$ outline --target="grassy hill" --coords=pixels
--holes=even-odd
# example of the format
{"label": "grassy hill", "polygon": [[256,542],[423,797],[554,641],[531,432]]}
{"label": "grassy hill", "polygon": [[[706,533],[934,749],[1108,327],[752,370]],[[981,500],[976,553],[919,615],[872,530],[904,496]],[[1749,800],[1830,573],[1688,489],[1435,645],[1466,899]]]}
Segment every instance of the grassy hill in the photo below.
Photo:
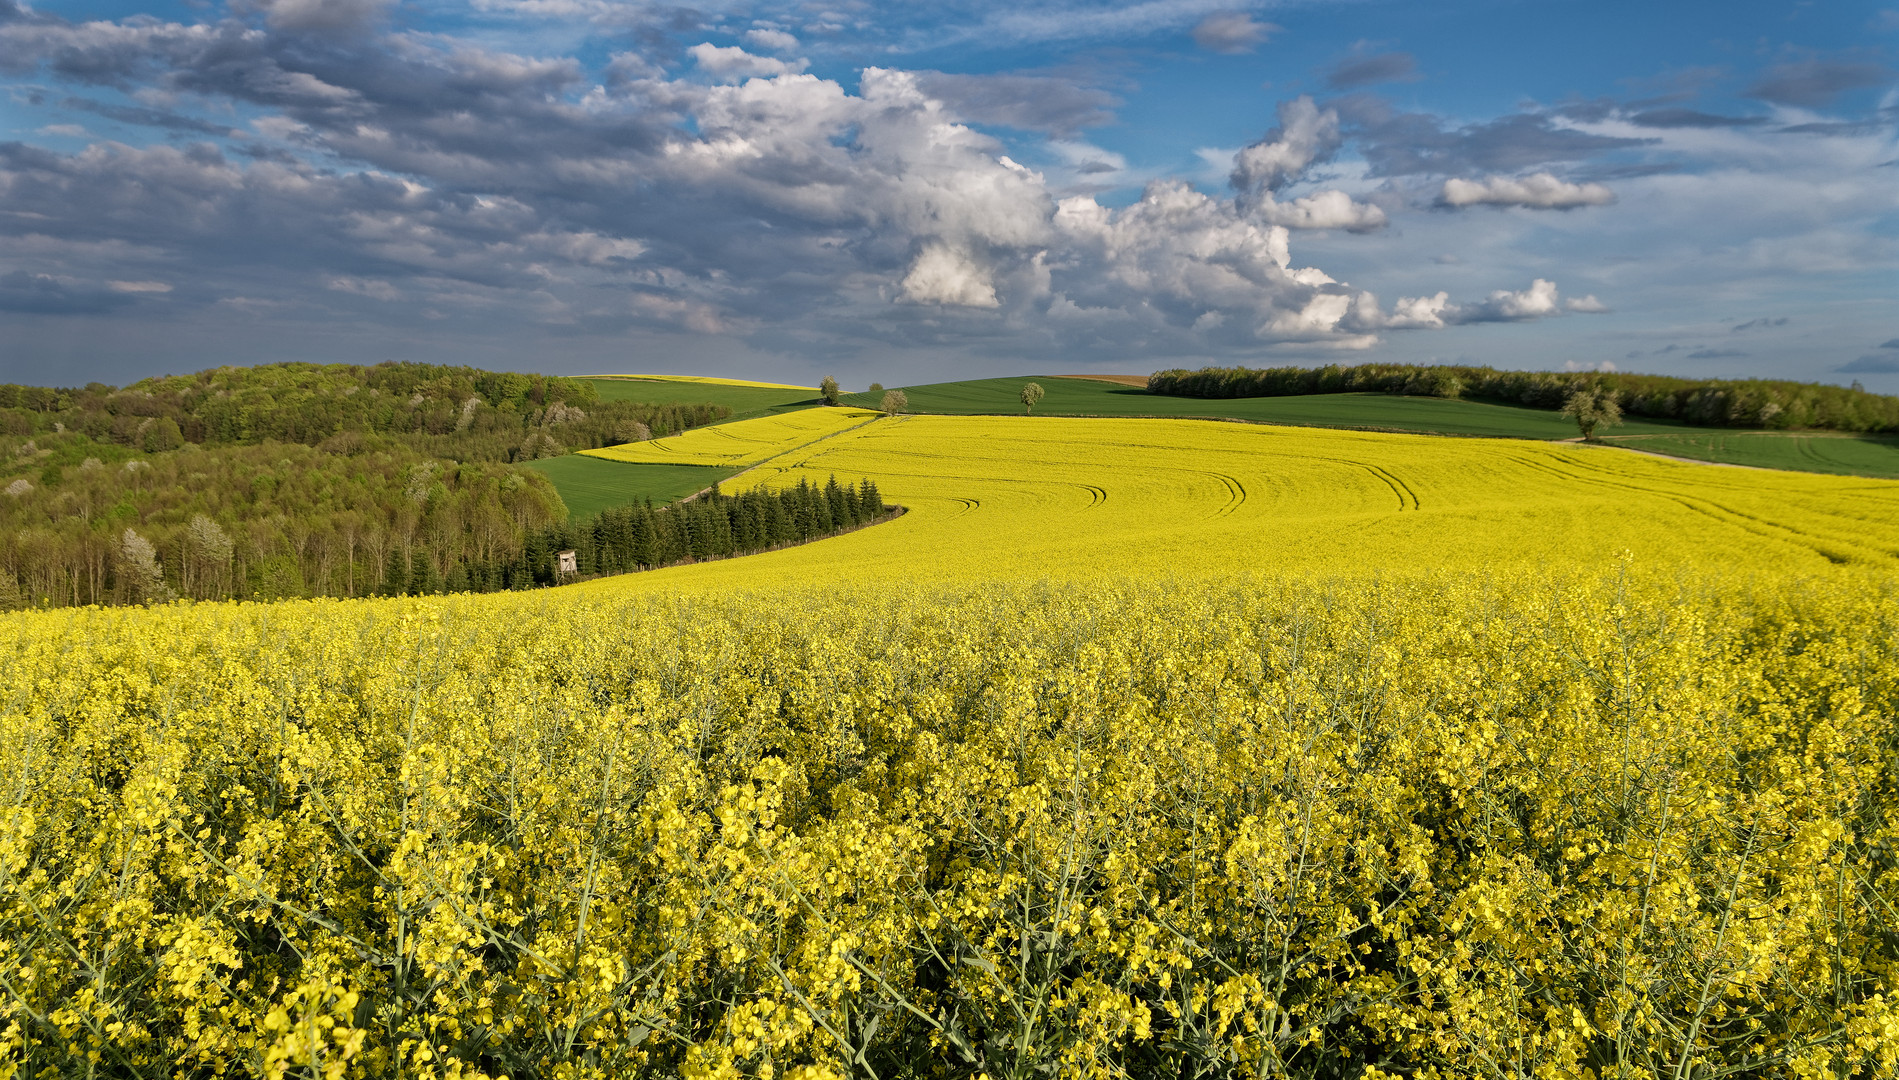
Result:
{"label": "grassy hill", "polygon": [[720,380],[646,376],[603,376],[584,380],[594,387],[602,401],[613,402],[619,401],[655,404],[690,404],[711,403],[732,409],[730,420],[742,420],[821,405],[817,389]]}
{"label": "grassy hill", "polygon": [[1780,432],[1711,432],[1704,429],[1698,432],[1661,435],[1611,435],[1606,439],[1613,445],[1718,463],[1736,464],[1765,468],[1884,478],[1899,478],[1899,436]]}
{"label": "grassy hill", "polygon": [[684,465],[631,463],[578,454],[527,462],[525,466],[549,478],[574,519],[592,518],[605,509],[636,504],[649,500],[659,505],[684,498],[736,474],[737,468]]}
{"label": "grassy hill", "polygon": [[[985,414],[1016,415],[1024,412],[1018,396],[1024,382],[1036,381],[1047,393],[1034,411],[1041,415],[1160,417],[1226,419],[1285,425],[1380,430],[1433,434],[1558,440],[1576,437],[1575,424],[1551,410],[1460,400],[1367,393],[1223,399],[1159,396],[1135,387],[1093,379],[1047,376],[1027,376],[952,382],[904,387],[911,412],[927,414]],[[1696,430],[1686,425],[1652,421],[1632,421],[1615,430],[1632,434],[1666,434]],[[877,407],[881,394],[846,394],[845,403]]]}

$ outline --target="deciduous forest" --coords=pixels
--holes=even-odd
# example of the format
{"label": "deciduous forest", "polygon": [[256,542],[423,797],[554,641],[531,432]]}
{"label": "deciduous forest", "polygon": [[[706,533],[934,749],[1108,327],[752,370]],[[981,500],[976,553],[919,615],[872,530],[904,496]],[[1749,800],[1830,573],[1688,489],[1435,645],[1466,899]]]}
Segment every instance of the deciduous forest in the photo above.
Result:
{"label": "deciduous forest", "polygon": [[93,604],[184,597],[203,599],[365,595],[389,589],[434,591],[523,559],[529,538],[566,521],[568,512],[547,478],[514,463],[662,436],[729,417],[726,406],[605,402],[585,380],[393,362],[374,366],[282,364],[149,379],[121,389],[95,383],[76,390],[0,385],[0,606]]}
{"label": "deciduous forest", "polygon": [[1899,398],[1869,393],[1860,388],[1786,380],[1698,380],[1656,375],[1594,371],[1572,372],[1500,371],[1489,367],[1368,363],[1354,366],[1243,368],[1174,369],[1157,372],[1149,378],[1148,390],[1155,394],[1203,398],[1273,397],[1364,391],[1451,398],[1466,397],[1551,409],[1560,408],[1574,390],[1599,387],[1613,392],[1623,413],[1699,425],[1756,428],[1805,428],[1858,432],[1899,431]]}

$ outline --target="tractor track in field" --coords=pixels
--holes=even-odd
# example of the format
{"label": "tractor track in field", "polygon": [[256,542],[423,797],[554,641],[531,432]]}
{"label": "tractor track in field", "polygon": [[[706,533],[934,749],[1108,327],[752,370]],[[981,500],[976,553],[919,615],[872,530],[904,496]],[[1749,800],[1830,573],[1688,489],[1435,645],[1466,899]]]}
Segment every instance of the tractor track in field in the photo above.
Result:
{"label": "tractor track in field", "polygon": [[1398,511],[1417,510],[1422,507],[1416,494],[1399,478],[1384,468],[1354,459],[1325,457],[1314,457],[1309,460],[1320,460],[1361,469],[1369,473],[1387,487],[1398,501]]}
{"label": "tractor track in field", "polygon": [[1589,474],[1602,472],[1598,468],[1578,462],[1566,469],[1552,462],[1534,461],[1521,455],[1517,460],[1528,468],[1574,483],[1583,484],[1620,493],[1636,493],[1656,497],[1725,525],[1762,538],[1792,543],[1810,550],[1835,564],[1854,561],[1849,554],[1856,552],[1869,552],[1899,558],[1899,551],[1869,545],[1859,540],[1828,536],[1757,516],[1708,499]]}
{"label": "tractor track in field", "polygon": [[1210,472],[1202,474],[1214,477],[1224,486],[1227,492],[1227,501],[1212,514],[1216,518],[1226,517],[1236,512],[1246,501],[1247,493],[1244,486],[1237,477],[1221,473]]}

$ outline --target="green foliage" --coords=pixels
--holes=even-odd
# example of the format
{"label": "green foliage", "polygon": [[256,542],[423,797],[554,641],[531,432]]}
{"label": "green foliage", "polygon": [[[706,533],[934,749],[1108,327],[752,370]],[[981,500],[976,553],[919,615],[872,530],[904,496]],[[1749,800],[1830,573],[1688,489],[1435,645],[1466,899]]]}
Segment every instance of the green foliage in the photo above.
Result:
{"label": "green foliage", "polygon": [[615,376],[588,379],[604,402],[623,401],[664,404],[690,404],[711,403],[725,406],[732,411],[731,419],[737,420],[814,407],[822,403],[818,390],[794,388]]}
{"label": "green foliage", "polygon": [[893,389],[883,393],[879,407],[882,412],[889,415],[894,415],[907,411],[909,406],[907,394],[903,390]]}
{"label": "green foliage", "polygon": [[1587,440],[1594,440],[1597,428],[1615,426],[1621,422],[1621,411],[1614,392],[1600,387],[1584,387],[1570,392],[1560,412],[1575,421],[1583,438]]}
{"label": "green foliage", "polygon": [[837,406],[840,395],[840,386],[833,377],[826,375],[820,385],[821,398],[825,406]]}
{"label": "green foliage", "polygon": [[1154,373],[1147,386],[1150,394],[1202,398],[1244,398],[1368,391],[1453,398],[1463,395],[1548,409],[1560,409],[1577,389],[1601,388],[1611,394],[1620,410],[1631,415],[1709,426],[1824,429],[1846,431],[1899,431],[1899,397],[1870,394],[1861,389],[1783,380],[1694,380],[1665,376],[1609,372],[1527,372],[1454,365],[1368,364],[1346,367],[1252,369],[1230,368],[1176,369]]}
{"label": "green foliage", "polygon": [[1025,413],[1031,413],[1035,404],[1041,400],[1046,395],[1043,387],[1033,381],[1023,385],[1020,392],[1019,397],[1025,408]]}
{"label": "green foliage", "polygon": [[[442,462],[388,439],[368,437],[353,454],[287,444],[185,448],[106,466],[93,457],[90,465],[64,468],[58,485],[39,485],[0,500],[0,576],[37,602],[84,604],[162,599],[173,593],[198,599],[365,595],[375,587],[388,552],[426,551],[438,566],[460,559],[501,560],[518,553],[524,534],[563,518],[567,512],[546,477],[496,462]],[[129,529],[153,550],[151,561],[128,557],[125,536]],[[81,434],[43,436],[36,442],[83,441],[98,450]]]}
{"label": "green foliage", "polygon": [[[1271,424],[1554,440],[1572,438],[1575,428],[1554,410],[1438,397],[1411,397],[1362,392],[1301,396],[1245,398],[1194,398],[1161,396],[1127,385],[1087,379],[1045,376],[1037,379],[1046,396],[1037,406],[1046,415],[1205,418],[1228,419]],[[967,380],[905,387],[910,412],[922,414],[977,415],[1019,415],[1021,378]],[[1669,433],[1692,429],[1673,421],[1640,421],[1624,427],[1623,433]],[[844,395],[844,404],[877,408],[878,398],[863,394]]]}
{"label": "green foliage", "polygon": [[1613,444],[1668,455],[1756,467],[1899,479],[1899,436],[1761,432],[1704,432],[1692,434],[1630,436],[1626,434],[1607,437]]}
{"label": "green foliage", "polygon": [[[447,587],[452,567],[471,560],[495,566],[521,562],[525,537],[568,514],[554,486],[540,473],[510,468],[513,464],[676,433],[729,417],[729,407],[707,403],[606,401],[587,380],[416,364],[348,365],[279,364],[146,380],[121,390],[95,383],[77,391],[0,385],[0,491],[0,578],[36,603],[79,604],[165,599],[364,595],[382,585],[397,592],[437,592]],[[392,586],[384,572],[387,549],[402,553],[404,571]],[[127,528],[153,550],[149,561],[127,555]]]}
{"label": "green foliage", "polygon": [[19,436],[78,431],[96,441],[160,453],[188,443],[213,446],[295,443],[353,453],[369,435],[397,439],[430,456],[460,461],[520,461],[672,434],[731,416],[730,408],[705,403],[605,401],[590,380],[417,364],[327,365],[292,363],[209,370],[196,375],[149,379],[120,390],[98,384],[74,391],[0,384],[0,430]]}
{"label": "green foliage", "polygon": [[[755,489],[736,496],[722,494],[715,488],[683,503],[657,508],[647,505],[606,509],[590,521],[552,526],[529,546],[546,551],[575,550],[582,575],[618,573],[752,553],[813,540],[875,522],[890,512],[875,483],[866,479],[856,486],[840,484],[833,475],[822,487],[807,481],[776,490]],[[552,566],[531,568],[537,582],[553,583]],[[478,580],[485,568],[475,568],[470,572]]]}
{"label": "green foliage", "polygon": [[647,501],[664,504],[685,498],[735,474],[738,469],[707,466],[635,463],[609,460],[587,455],[574,454],[527,463],[526,467],[546,475],[553,482],[574,519],[589,519],[607,508],[635,505]]}

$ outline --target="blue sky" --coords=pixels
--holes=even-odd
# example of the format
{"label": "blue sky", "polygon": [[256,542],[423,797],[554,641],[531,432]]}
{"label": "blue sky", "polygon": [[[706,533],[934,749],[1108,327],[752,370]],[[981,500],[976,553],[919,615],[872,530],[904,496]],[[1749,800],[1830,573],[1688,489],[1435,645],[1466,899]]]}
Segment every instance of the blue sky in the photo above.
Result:
{"label": "blue sky", "polygon": [[664,371],[895,383],[1025,372],[1146,372],[1165,367],[1409,361],[1830,380],[1899,394],[1899,7],[1874,3],[1241,3],[1188,0],[651,4],[600,0],[197,0],[0,4],[0,380],[109,383],[230,363],[410,359],[561,372]]}

